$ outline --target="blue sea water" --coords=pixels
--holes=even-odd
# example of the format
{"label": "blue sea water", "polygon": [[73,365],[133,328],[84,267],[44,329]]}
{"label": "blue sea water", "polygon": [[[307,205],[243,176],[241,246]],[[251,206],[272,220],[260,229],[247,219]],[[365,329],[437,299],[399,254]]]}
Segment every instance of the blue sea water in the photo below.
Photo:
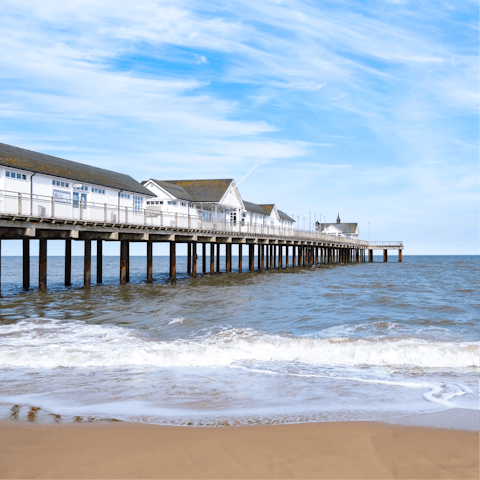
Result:
{"label": "blue sea water", "polygon": [[[178,258],[179,279],[175,285],[167,283],[168,258],[154,257],[155,283],[145,284],[146,258],[131,257],[130,285],[118,286],[119,258],[104,257],[104,284],[83,290],[83,257],[73,257],[73,287],[63,288],[63,257],[49,257],[48,293],[21,290],[21,257],[2,258],[2,296],[0,300],[0,419],[46,422],[121,420],[171,425],[230,425],[352,420],[386,420],[414,413],[439,411],[455,407],[478,410],[479,338],[479,257],[459,256],[405,256],[402,264],[394,257],[388,262],[326,266],[259,273],[237,273],[191,278],[185,276],[186,258]],[[32,272],[37,272],[36,257],[32,257]]]}

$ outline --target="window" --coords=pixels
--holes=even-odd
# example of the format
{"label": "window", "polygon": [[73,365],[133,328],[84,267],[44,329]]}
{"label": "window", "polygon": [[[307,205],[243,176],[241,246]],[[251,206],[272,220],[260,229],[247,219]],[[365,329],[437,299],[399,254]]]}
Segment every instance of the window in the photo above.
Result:
{"label": "window", "polygon": [[175,205],[178,203],[175,201],[168,201],[168,203],[167,201],[168,205]]}
{"label": "window", "polygon": [[203,211],[202,215],[203,219],[203,220],[207,221],[211,221],[211,212]]}
{"label": "window", "polygon": [[143,205],[143,201],[144,201],[143,197],[133,195],[133,209],[135,213],[139,213],[142,211]]}
{"label": "window", "polygon": [[120,196],[121,198],[130,199],[130,194],[120,193]]}
{"label": "window", "polygon": [[69,203],[71,196],[70,197],[70,192],[61,191],[57,190],[53,190],[53,198],[54,196],[56,202],[65,203]]}
{"label": "window", "polygon": [[27,180],[27,178],[26,174],[22,174],[10,171],[6,171],[6,177],[9,177],[14,179]]}
{"label": "window", "polygon": [[104,189],[96,188],[92,188],[92,192],[94,193],[105,194],[105,190]]}
{"label": "window", "polygon": [[246,213],[242,213],[242,218],[246,218]]}
{"label": "window", "polygon": [[187,204],[183,202],[182,201],[181,206],[186,206]]}

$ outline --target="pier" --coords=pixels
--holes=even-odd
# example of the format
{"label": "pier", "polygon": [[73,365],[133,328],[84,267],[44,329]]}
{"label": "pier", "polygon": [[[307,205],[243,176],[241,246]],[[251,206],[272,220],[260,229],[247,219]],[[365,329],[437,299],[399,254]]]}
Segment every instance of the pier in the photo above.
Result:
{"label": "pier", "polygon": [[[66,287],[71,285],[71,263],[72,241],[84,241],[84,287],[91,287],[91,269],[92,241],[96,243],[97,264],[96,281],[102,284],[102,242],[120,242],[120,260],[119,283],[124,284],[129,283],[129,242],[145,242],[147,259],[146,282],[153,282],[153,243],[162,242],[169,244],[170,258],[169,278],[172,283],[176,281],[176,245],[182,243],[187,245],[187,273],[195,278],[199,272],[213,275],[221,272],[220,245],[225,245],[225,272],[262,271],[267,270],[366,262],[366,251],[369,250],[369,261],[373,261],[373,249],[394,249],[399,251],[399,262],[403,246],[402,242],[384,242],[380,245],[358,240],[300,230],[282,229],[277,227],[244,225],[240,222],[206,222],[198,216],[162,215],[153,216],[147,211],[130,211],[126,208],[120,213],[117,206],[81,205],[79,209],[71,209],[74,215],[67,215],[68,205],[62,202],[62,216],[55,213],[55,203],[59,199],[32,197],[17,194],[16,212],[5,212],[5,206],[11,205],[12,194],[0,192],[0,262],[1,258],[1,242],[7,240],[23,240],[23,285],[26,290],[30,287],[30,239],[39,239],[39,260],[38,287],[40,291],[47,291],[47,258],[48,240],[65,240],[65,266],[64,279]],[[47,211],[36,207],[38,203],[51,205],[50,211],[42,216],[31,215],[30,211]],[[105,213],[113,208],[122,221],[108,222],[103,219],[114,217]],[[245,270],[242,260],[244,244],[248,254],[248,265]],[[238,265],[232,265],[233,244],[238,254]],[[102,219],[95,218],[100,209],[104,214]],[[207,250],[210,258],[207,267]],[[258,260],[255,270],[255,256]],[[384,262],[388,258],[384,252]]]}

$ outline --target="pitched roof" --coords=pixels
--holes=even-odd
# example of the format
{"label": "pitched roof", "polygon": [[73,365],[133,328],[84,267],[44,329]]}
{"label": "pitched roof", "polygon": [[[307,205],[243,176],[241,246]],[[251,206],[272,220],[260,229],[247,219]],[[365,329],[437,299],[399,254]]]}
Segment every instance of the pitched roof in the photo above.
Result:
{"label": "pitched roof", "polygon": [[267,216],[270,214],[260,205],[250,202],[244,200],[243,202],[245,207],[247,211],[258,214]]}
{"label": "pitched roof", "polygon": [[275,205],[273,204],[260,204],[260,208],[261,207],[269,214],[267,215],[271,215],[271,213]]}
{"label": "pitched roof", "polygon": [[291,222],[295,222],[295,220],[282,211],[281,211],[277,209],[279,216],[281,219],[286,220]]}
{"label": "pitched roof", "polygon": [[221,179],[199,180],[172,180],[164,181],[151,179],[171,194],[177,198],[190,201],[203,202],[218,202],[222,199],[231,183],[233,182],[233,179]]}
{"label": "pitched roof", "polygon": [[337,228],[346,234],[350,234],[357,233],[358,225],[358,223],[321,223],[321,225],[322,231],[329,227],[329,226],[333,226]]}
{"label": "pitched roof", "polygon": [[152,192],[131,177],[127,175],[56,157],[1,143],[0,144],[0,166],[15,168],[32,172],[59,177],[75,181],[107,187],[150,196],[153,196]]}

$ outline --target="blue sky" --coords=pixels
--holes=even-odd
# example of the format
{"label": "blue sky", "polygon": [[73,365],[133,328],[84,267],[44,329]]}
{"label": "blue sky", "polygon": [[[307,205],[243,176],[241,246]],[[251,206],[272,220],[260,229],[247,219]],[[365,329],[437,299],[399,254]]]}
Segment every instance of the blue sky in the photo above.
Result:
{"label": "blue sky", "polygon": [[343,221],[358,221],[362,238],[374,240],[404,240],[407,254],[478,254],[479,229],[478,188],[478,2],[465,0],[415,2],[410,0],[332,1],[228,1],[79,0],[74,2],[5,0],[1,1],[0,59],[0,141],[10,144],[130,174],[139,181],[149,178],[241,178],[258,162],[262,163],[241,185],[242,198],[259,203],[275,203],[288,214],[322,216],[333,222],[339,211]]}

